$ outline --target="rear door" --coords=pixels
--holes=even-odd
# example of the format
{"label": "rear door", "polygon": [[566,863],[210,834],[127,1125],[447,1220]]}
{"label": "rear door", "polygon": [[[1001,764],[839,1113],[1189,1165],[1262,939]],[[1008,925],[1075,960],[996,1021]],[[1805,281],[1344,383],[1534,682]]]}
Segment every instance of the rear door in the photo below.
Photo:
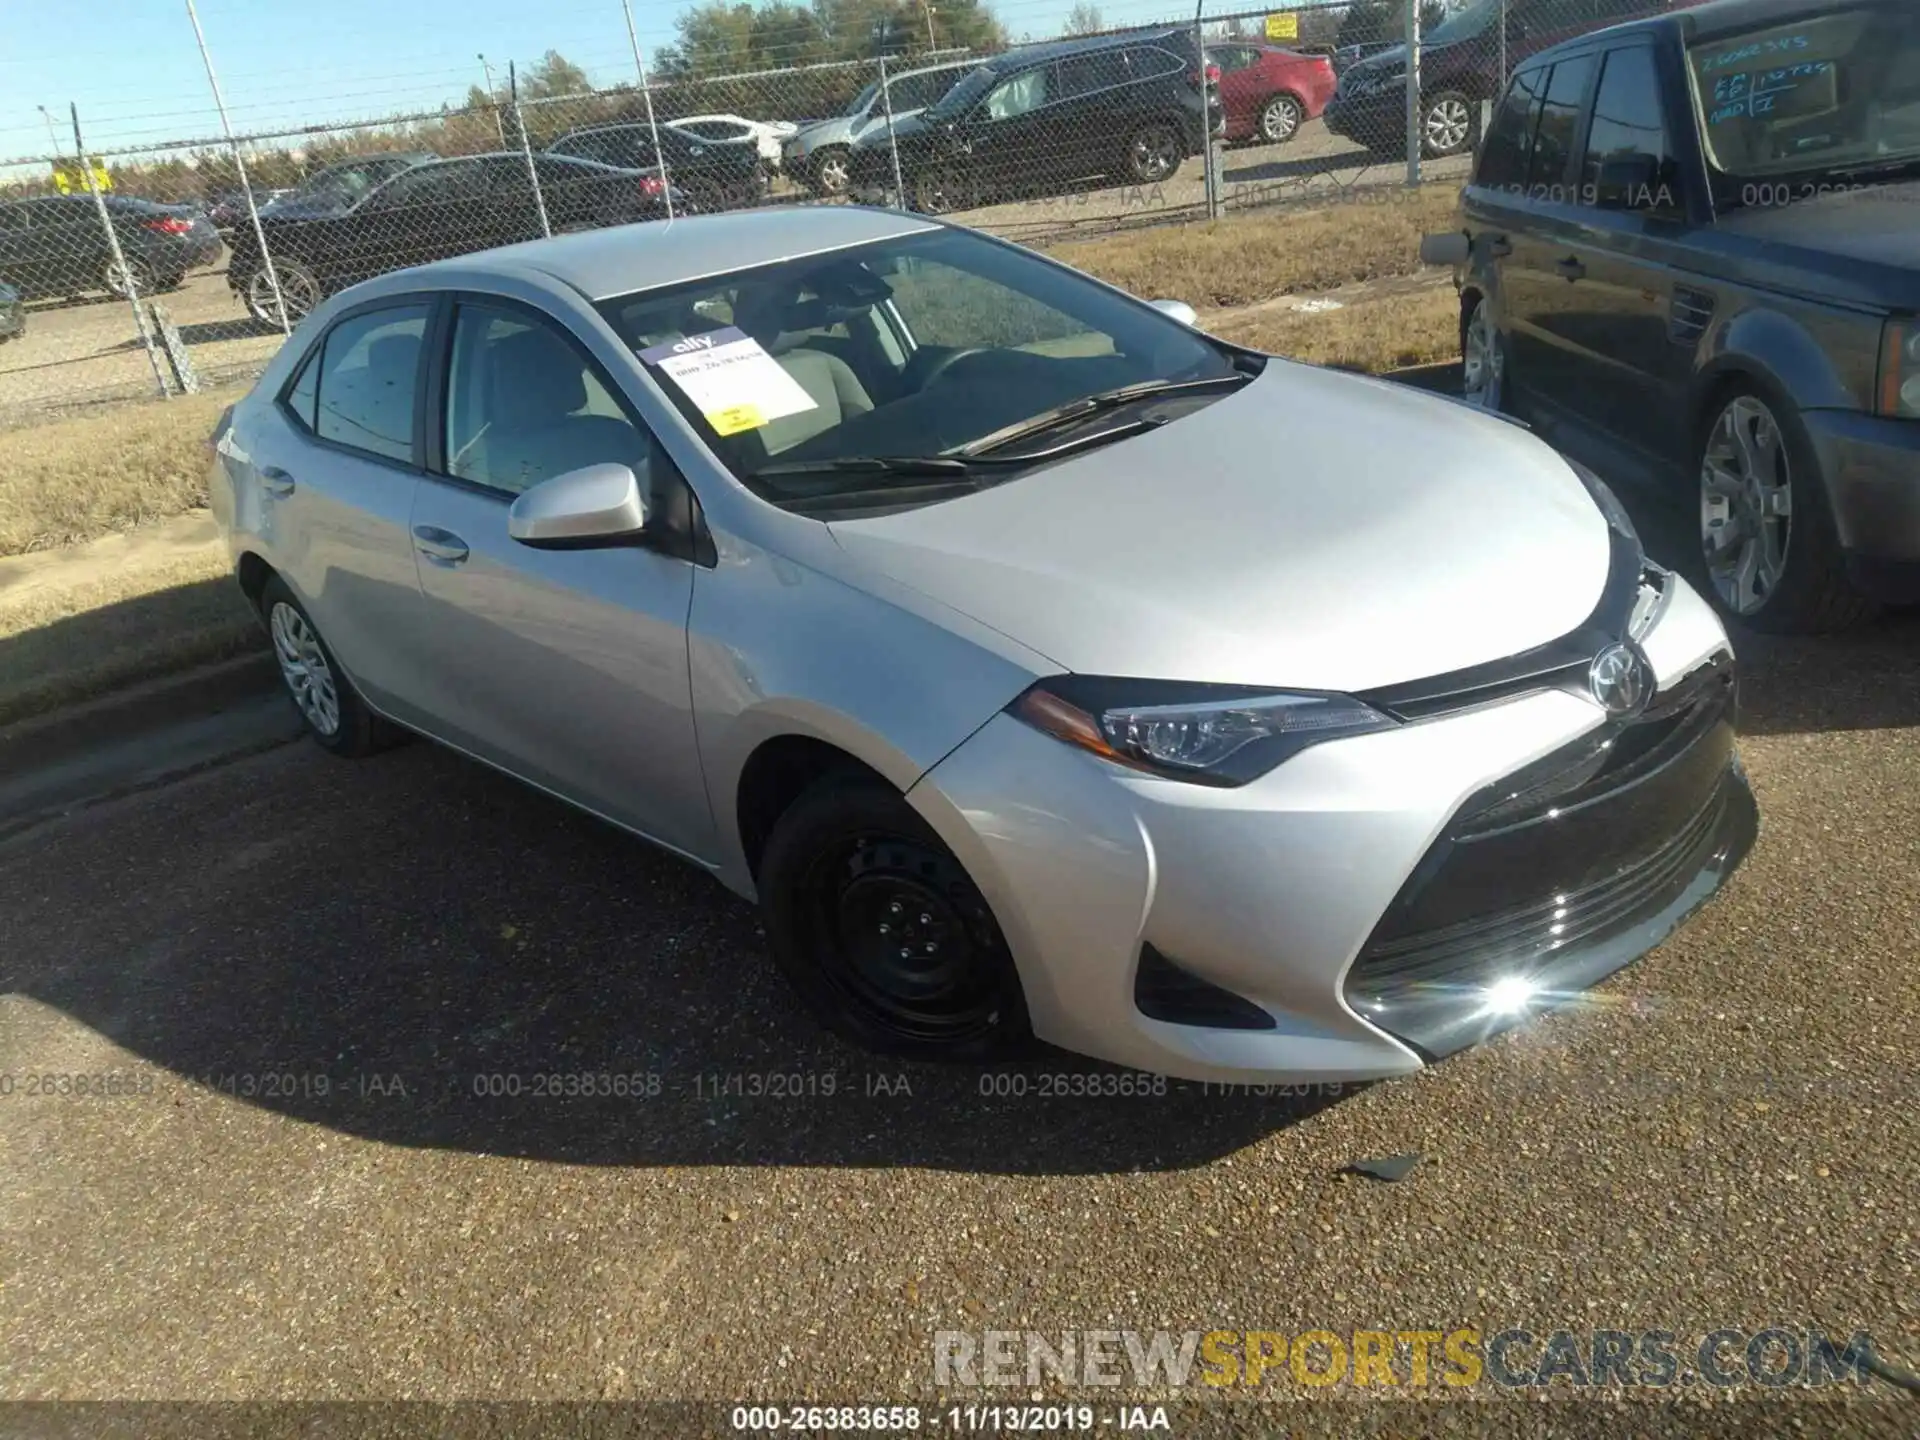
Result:
{"label": "rear door", "polygon": [[445,722],[439,733],[473,753],[612,820],[697,857],[713,855],[713,827],[694,735],[686,628],[695,565],[663,543],[568,550],[535,550],[508,538],[507,517],[512,500],[545,479],[585,465],[612,461],[633,467],[654,516],[664,515],[682,478],[584,345],[546,316],[507,301],[464,296],[455,307],[429,473],[420,483],[411,530],[435,643],[421,665]]}
{"label": "rear door", "polygon": [[1245,44],[1212,45],[1206,52],[1210,62],[1218,65],[1221,72],[1219,88],[1224,107],[1229,134],[1237,137],[1252,131],[1259,110],[1271,88],[1260,61],[1264,52]]}
{"label": "rear door", "polygon": [[268,558],[305,605],[338,661],[375,708],[411,725],[430,722],[435,699],[422,683],[423,608],[408,525],[419,475],[422,357],[433,301],[420,298],[378,302],[341,316],[313,346],[273,406],[245,435],[248,462],[235,483],[254,487],[260,518],[257,531],[271,547]]}

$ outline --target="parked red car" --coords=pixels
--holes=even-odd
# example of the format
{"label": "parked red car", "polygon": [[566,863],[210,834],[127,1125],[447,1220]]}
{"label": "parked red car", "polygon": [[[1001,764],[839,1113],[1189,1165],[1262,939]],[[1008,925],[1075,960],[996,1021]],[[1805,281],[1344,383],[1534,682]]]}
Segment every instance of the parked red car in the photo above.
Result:
{"label": "parked red car", "polygon": [[1208,59],[1220,66],[1227,141],[1255,140],[1272,145],[1289,142],[1304,122],[1319,116],[1335,91],[1336,79],[1331,56],[1306,54],[1257,42],[1231,41],[1208,46]]}

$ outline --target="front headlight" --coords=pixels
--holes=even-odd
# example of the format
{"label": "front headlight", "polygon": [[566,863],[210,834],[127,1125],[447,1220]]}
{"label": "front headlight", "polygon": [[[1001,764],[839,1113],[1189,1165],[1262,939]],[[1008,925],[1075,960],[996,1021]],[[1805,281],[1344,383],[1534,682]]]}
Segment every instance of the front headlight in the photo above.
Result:
{"label": "front headlight", "polygon": [[1920,420],[1920,320],[1888,321],[1884,331],[1881,370],[1877,409],[1882,415]]}
{"label": "front headlight", "polygon": [[1390,728],[1399,722],[1347,696],[1320,692],[1248,691],[1235,687],[1072,675],[1057,677],[1034,685],[1007,708],[1016,718],[1062,741],[1127,767],[1196,783],[1226,786],[1245,785],[1312,744]]}

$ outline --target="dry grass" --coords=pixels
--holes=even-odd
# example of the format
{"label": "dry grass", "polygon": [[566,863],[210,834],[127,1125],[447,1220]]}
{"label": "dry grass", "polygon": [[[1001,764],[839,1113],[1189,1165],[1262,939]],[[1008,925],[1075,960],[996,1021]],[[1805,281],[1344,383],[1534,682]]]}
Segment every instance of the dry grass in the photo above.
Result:
{"label": "dry grass", "polygon": [[140,567],[105,575],[79,585],[37,590],[0,608],[0,725],[195,664],[224,658],[263,644],[259,623],[232,578],[225,548],[203,551],[164,565]]}
{"label": "dry grass", "polygon": [[1459,354],[1459,300],[1451,288],[1443,287],[1349,303],[1339,310],[1315,313],[1268,310],[1238,319],[1227,317],[1210,320],[1208,330],[1224,339],[1310,363],[1333,365],[1379,373],[1398,368],[1454,360]]}
{"label": "dry grass", "polygon": [[1145,298],[1179,298],[1199,308],[1244,305],[1288,294],[1313,292],[1380,277],[1416,273],[1421,267],[1417,251],[1422,234],[1453,228],[1459,195],[1458,187],[1434,185],[1412,192],[1394,189],[1361,192],[1351,201],[1315,210],[1284,209],[1234,216],[1206,225],[1166,226],[1049,248],[1050,256]]}
{"label": "dry grass", "polygon": [[117,406],[102,412],[9,430],[0,435],[6,459],[0,470],[0,556],[64,546],[169,517],[206,504],[206,457],[203,445],[221,410],[245,392],[240,387],[166,401]]}

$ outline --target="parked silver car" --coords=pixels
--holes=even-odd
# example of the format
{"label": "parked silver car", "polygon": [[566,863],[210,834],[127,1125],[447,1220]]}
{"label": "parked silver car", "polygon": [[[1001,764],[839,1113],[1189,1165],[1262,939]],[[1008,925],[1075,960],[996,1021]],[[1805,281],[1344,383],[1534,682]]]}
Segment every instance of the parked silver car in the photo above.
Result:
{"label": "parked silver car", "polygon": [[845,194],[849,185],[848,157],[853,144],[871,131],[884,134],[889,118],[896,124],[909,119],[946,94],[979,61],[969,60],[903,72],[889,77],[884,95],[878,79],[865,87],[843,114],[806,125],[784,141],[783,166],[788,174],[803,180],[822,195]]}
{"label": "parked silver car", "polygon": [[565,236],[389,274],[331,298],[306,321],[217,433],[212,502],[300,709],[322,746],[361,756],[404,728],[424,733],[681,854],[764,907],[773,956],[826,1021],[862,1044],[917,1057],[1016,1054],[1034,1037],[1128,1065],[1208,1080],[1349,1079],[1407,1072],[1584,987],[1653,946],[1722,883],[1754,838],[1757,817],[1734,750],[1732,661],[1720,622],[1684,581],[1651,565],[1607,489],[1515,425],[1446,400],[1241,350],[1066,267],[981,234],[897,213],[823,208],[711,216]]}

